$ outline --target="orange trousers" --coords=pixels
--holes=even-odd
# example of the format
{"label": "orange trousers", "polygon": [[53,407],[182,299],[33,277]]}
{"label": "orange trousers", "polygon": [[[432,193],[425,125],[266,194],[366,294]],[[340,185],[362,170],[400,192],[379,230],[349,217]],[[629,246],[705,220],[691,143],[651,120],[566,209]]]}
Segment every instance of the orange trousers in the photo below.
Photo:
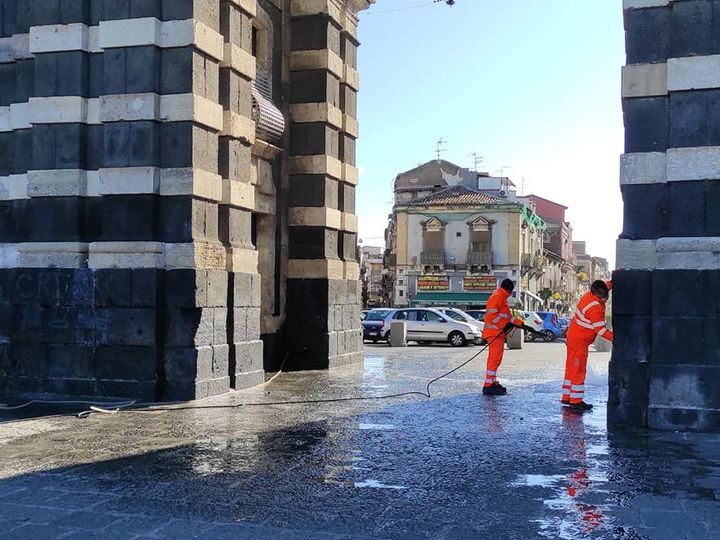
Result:
{"label": "orange trousers", "polygon": [[506,339],[504,335],[497,336],[499,337],[488,338],[489,343],[489,352],[486,370],[486,378],[484,384],[485,388],[491,386],[497,381],[497,372],[502,362],[505,348],[505,343]]}
{"label": "orange trousers", "polygon": [[587,369],[588,353],[590,344],[583,340],[569,338],[567,342],[567,351],[565,373],[563,384],[562,397],[564,401],[568,400],[572,403],[579,403],[584,400],[585,382]]}

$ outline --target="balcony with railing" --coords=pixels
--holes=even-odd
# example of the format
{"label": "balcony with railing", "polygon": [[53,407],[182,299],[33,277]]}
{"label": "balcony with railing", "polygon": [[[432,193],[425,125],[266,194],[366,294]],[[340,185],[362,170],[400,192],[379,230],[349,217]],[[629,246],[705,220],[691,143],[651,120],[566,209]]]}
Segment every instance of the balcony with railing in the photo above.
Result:
{"label": "balcony with railing", "polygon": [[446,255],[444,251],[423,251],[421,254],[421,264],[426,265],[446,265]]}
{"label": "balcony with railing", "polygon": [[492,267],[492,252],[489,250],[470,250],[467,254],[467,266],[485,266]]}

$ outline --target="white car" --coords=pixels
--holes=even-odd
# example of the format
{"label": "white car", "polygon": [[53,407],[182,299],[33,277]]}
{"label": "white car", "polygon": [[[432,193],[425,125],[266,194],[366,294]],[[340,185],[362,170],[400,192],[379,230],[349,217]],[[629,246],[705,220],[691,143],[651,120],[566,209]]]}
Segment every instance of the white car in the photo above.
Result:
{"label": "white car", "polygon": [[[520,311],[520,315],[524,320],[526,325],[533,329],[539,333],[543,333],[544,329],[544,323],[542,318],[535,312]],[[534,341],[537,335],[529,332],[525,332],[525,341]]]}
{"label": "white car", "polygon": [[455,321],[467,323],[476,328],[478,333],[482,335],[484,328],[484,322],[478,320],[462,310],[456,308],[444,307],[437,307],[436,310],[455,320]]}
{"label": "white car", "polygon": [[423,344],[435,342],[446,342],[455,347],[461,347],[480,340],[482,336],[477,326],[457,321],[434,309],[425,308],[395,309],[385,320],[381,332],[382,337],[389,342],[392,321],[405,321],[407,325],[407,340]]}

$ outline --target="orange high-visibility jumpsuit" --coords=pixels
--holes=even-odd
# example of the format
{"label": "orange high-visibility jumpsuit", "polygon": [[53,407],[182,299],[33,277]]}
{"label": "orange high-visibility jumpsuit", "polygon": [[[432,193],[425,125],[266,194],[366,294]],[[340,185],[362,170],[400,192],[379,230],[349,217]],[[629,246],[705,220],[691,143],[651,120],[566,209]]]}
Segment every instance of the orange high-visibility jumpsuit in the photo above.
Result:
{"label": "orange high-visibility jumpsuit", "polygon": [[[584,399],[585,382],[589,347],[595,340],[597,335],[612,342],[614,337],[612,331],[606,327],[605,318],[605,308],[606,302],[589,291],[583,297],[578,304],[567,333],[567,352],[565,374],[563,385],[562,400],[572,403],[581,403]],[[612,281],[607,281],[608,289],[612,289]]]}
{"label": "orange high-visibility jumpsuit", "polygon": [[508,304],[508,299],[510,295],[505,289],[499,288],[489,298],[487,304],[487,308],[484,320],[483,338],[489,342],[489,352],[486,370],[486,378],[484,383],[484,387],[493,386],[497,381],[497,372],[502,362],[506,338],[506,334],[502,331],[506,324],[511,323],[517,326],[522,326],[523,322],[522,320],[512,316]]}

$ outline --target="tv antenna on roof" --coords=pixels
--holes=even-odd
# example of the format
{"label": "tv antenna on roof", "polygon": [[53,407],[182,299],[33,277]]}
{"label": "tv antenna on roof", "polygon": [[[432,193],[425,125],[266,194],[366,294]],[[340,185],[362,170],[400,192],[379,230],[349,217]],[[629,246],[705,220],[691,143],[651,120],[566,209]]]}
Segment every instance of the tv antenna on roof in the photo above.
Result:
{"label": "tv antenna on roof", "polygon": [[504,177],[504,171],[507,169],[511,168],[511,166],[501,166],[501,168],[497,171],[495,171],[500,173],[500,177]]}
{"label": "tv antenna on roof", "polygon": [[468,157],[473,157],[473,168],[477,173],[478,165],[479,165],[484,161],[484,157],[476,152],[468,155]]}
{"label": "tv antenna on roof", "polygon": [[440,161],[441,159],[441,154],[447,150],[445,146],[443,146],[447,144],[447,140],[441,137],[438,141],[437,143],[437,147],[436,151],[437,155],[437,160]]}

